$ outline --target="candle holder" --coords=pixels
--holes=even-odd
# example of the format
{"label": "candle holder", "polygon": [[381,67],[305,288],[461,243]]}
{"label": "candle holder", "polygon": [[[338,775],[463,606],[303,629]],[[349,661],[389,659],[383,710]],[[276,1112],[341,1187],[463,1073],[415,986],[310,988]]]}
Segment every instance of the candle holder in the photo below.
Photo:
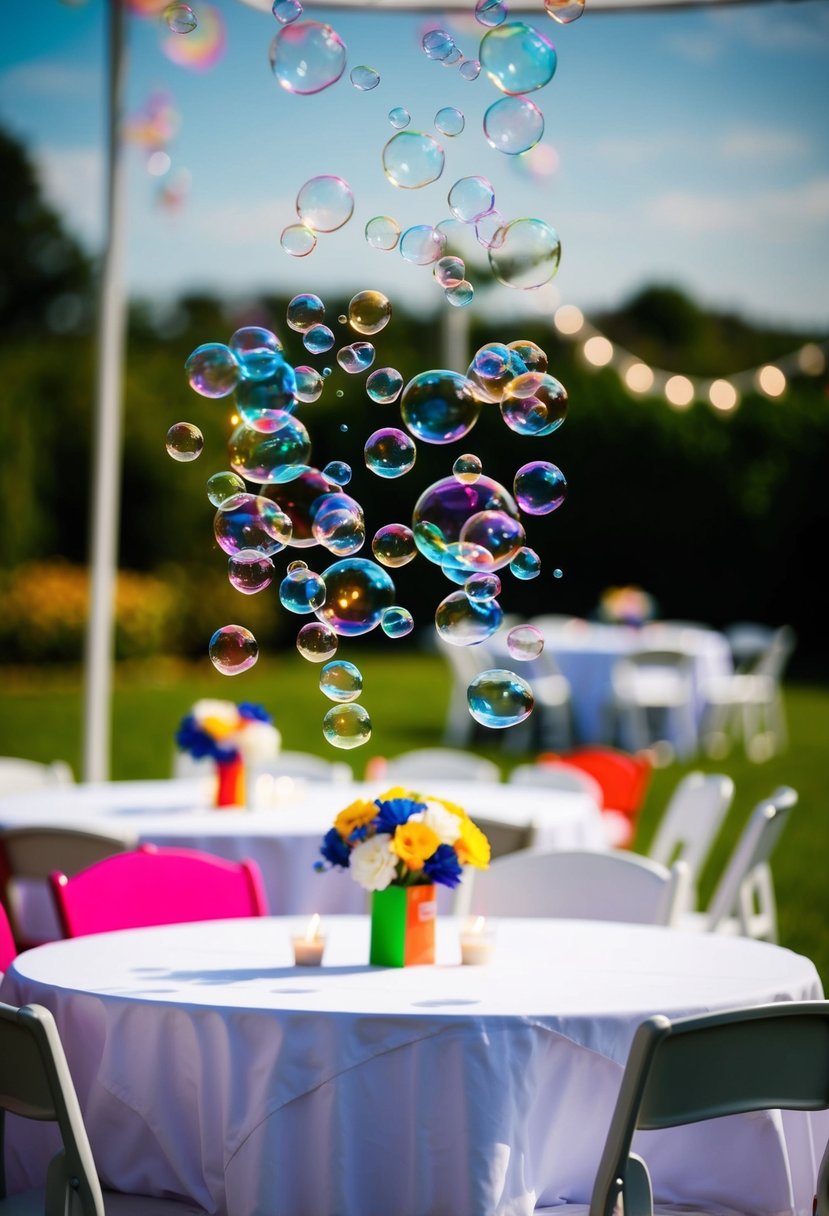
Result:
{"label": "candle holder", "polygon": [[465,925],[461,932],[460,938],[461,960],[462,965],[483,965],[490,962],[494,951],[495,941],[494,931],[486,928],[485,919],[480,916]]}
{"label": "candle holder", "polygon": [[325,935],[320,933],[320,918],[316,913],[309,922],[305,934],[292,936],[291,940],[294,954],[295,966],[321,966],[326,942]]}

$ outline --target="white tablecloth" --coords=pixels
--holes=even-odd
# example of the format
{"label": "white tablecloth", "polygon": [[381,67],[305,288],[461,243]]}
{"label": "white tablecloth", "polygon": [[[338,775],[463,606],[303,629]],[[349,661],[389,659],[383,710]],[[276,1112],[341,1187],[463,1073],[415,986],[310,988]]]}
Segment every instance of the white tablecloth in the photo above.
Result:
{"label": "white tablecloth", "polygon": [[[50,944],[19,956],[0,987],[0,997],[12,1004],[36,1001],[52,1009],[59,1025],[100,1173],[106,1183],[136,1192],[189,1196],[219,1216],[528,1216],[535,1206],[587,1201],[631,1039],[638,1021],[658,1011],[673,1016],[770,1001],[821,998],[821,984],[811,961],[778,947],[750,940],[594,922],[504,920],[496,924],[496,953],[489,967],[459,967],[458,922],[439,918],[437,966],[393,970],[368,967],[368,920],[328,917],[325,967],[294,969],[288,935],[305,927],[300,919],[264,919],[135,930]],[[809,1211],[815,1172],[811,1136],[813,1116],[763,1113],[639,1136],[635,1146],[648,1159],[658,1202],[684,1201],[767,1216]],[[9,1121],[12,1185],[34,1182],[52,1129]]]}
{"label": "white tablecloth", "polygon": [[[332,826],[336,813],[358,797],[375,796],[388,787],[385,783],[334,785],[297,782],[281,788],[282,803],[264,810],[216,810],[206,806],[211,783],[184,779],[71,785],[0,798],[0,828],[45,824],[104,830],[127,830],[137,834],[139,842],[200,849],[234,860],[253,858],[262,870],[270,910],[273,914],[362,912],[366,905],[365,894],[347,873],[333,872],[320,876],[313,869],[324,833]],[[607,849],[606,829],[598,807],[587,795],[482,783],[440,781],[429,792],[463,805],[470,815],[512,824],[535,825],[536,847],[566,849]],[[33,940],[48,940],[60,936],[51,903],[42,891],[27,892],[24,908],[26,928]],[[441,906],[448,911],[448,893],[441,898]]]}

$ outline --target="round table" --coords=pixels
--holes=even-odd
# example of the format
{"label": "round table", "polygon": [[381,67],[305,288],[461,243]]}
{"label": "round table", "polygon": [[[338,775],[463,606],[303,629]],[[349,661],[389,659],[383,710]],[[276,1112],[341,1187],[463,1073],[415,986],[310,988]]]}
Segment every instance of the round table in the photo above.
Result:
{"label": "round table", "polygon": [[[106,1184],[136,1192],[187,1196],[218,1216],[446,1216],[528,1216],[536,1206],[587,1202],[632,1036],[639,1021],[657,1011],[672,1016],[787,999],[821,999],[821,984],[811,961],[765,942],[610,923],[518,919],[495,922],[495,955],[487,967],[459,966],[459,921],[439,917],[436,966],[392,970],[367,966],[369,929],[366,917],[330,917],[322,923],[328,942],[322,968],[294,968],[289,935],[305,929],[302,918],[272,918],[132,930],[49,944],[19,956],[3,980],[0,998],[15,1005],[35,1001],[52,1009],[62,1035],[99,1171]],[[732,1207],[759,1215],[806,1209],[814,1187],[810,1115],[763,1113],[641,1135],[635,1145],[649,1163],[658,1201]],[[10,1169],[13,1182],[33,1184],[52,1144],[50,1128],[10,1121]]]}

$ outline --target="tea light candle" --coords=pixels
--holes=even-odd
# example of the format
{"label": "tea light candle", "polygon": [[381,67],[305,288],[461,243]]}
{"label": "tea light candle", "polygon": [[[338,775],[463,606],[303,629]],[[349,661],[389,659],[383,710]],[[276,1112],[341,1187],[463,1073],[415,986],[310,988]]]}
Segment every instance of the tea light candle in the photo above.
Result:
{"label": "tea light candle", "polygon": [[296,966],[321,966],[325,944],[325,936],[320,933],[320,918],[319,914],[314,914],[310,919],[304,936],[292,936],[292,942]]}
{"label": "tea light candle", "polygon": [[494,935],[492,931],[487,930],[484,916],[479,916],[465,925],[460,937],[461,959],[463,965],[480,965],[490,962],[494,946]]}

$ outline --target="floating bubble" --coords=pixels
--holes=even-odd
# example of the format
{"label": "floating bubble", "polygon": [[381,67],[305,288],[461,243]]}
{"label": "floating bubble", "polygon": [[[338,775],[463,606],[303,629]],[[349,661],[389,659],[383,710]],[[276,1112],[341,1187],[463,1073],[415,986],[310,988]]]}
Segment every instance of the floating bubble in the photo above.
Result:
{"label": "floating bubble", "polygon": [[514,341],[508,344],[508,349],[514,352],[524,365],[526,371],[543,373],[547,371],[548,361],[546,353],[535,343],[526,339]]}
{"label": "floating bubble", "polygon": [[409,124],[411,120],[411,116],[408,110],[403,107],[394,107],[389,111],[388,118],[389,122],[395,129],[400,130],[406,128]]}
{"label": "floating bubble", "polygon": [[365,523],[361,506],[356,500],[344,493],[333,492],[326,495],[312,506],[312,534],[316,541],[337,556],[344,557],[357,552],[365,542]]}
{"label": "floating bubble", "polygon": [[443,288],[450,288],[458,286],[465,278],[465,264],[461,258],[451,255],[440,258],[435,264],[433,273],[436,280]]}
{"label": "floating bubble", "polygon": [[478,23],[489,28],[497,27],[503,23],[507,15],[507,8],[502,0],[477,0],[475,7],[475,18]]}
{"label": "floating bubble", "polygon": [[374,89],[380,82],[380,75],[375,69],[367,65],[360,65],[352,70],[350,74],[350,79],[353,86],[360,91],[369,91]]}
{"label": "floating bubble", "polygon": [[371,247],[384,251],[392,251],[398,243],[400,235],[400,227],[392,217],[386,216],[377,216],[368,221],[365,228],[365,237],[367,242]]}
{"label": "floating bubble", "polygon": [[280,239],[280,243],[283,250],[290,255],[296,257],[306,257],[315,249],[317,242],[317,238],[311,229],[301,224],[293,224],[285,227],[282,232]]}
{"label": "floating bubble", "polygon": [[295,571],[308,569],[308,564],[300,559],[289,562],[286,568],[287,573],[291,573]]}
{"label": "floating bubble", "polygon": [[319,685],[320,689],[330,700],[342,703],[352,702],[360,696],[363,686],[363,677],[358,668],[352,663],[342,660],[336,660],[326,664],[321,670]]}
{"label": "floating bubble", "polygon": [[518,518],[518,510],[514,500],[504,486],[483,474],[472,484],[461,483],[453,475],[439,480],[423,491],[413,510],[412,526],[417,546],[421,553],[431,561],[440,564],[449,546],[461,540],[461,531],[470,518],[484,510],[500,510]]}
{"label": "floating bubble", "polygon": [[362,335],[373,335],[385,328],[392,316],[392,306],[387,297],[379,291],[367,290],[355,294],[349,303],[347,316],[350,327]]}
{"label": "floating bubble", "polygon": [[474,287],[467,280],[464,280],[445,289],[444,295],[448,303],[455,307],[465,307],[472,303],[474,296]]}
{"label": "floating bubble", "polygon": [[562,505],[566,496],[567,484],[565,477],[557,466],[547,461],[535,460],[524,465],[516,472],[513,485],[515,495],[519,508],[527,514],[536,515],[544,515],[552,512]]}
{"label": "floating bubble", "polygon": [[465,118],[462,112],[452,106],[441,108],[436,114],[434,120],[435,130],[448,137],[455,137],[461,134],[465,126]]}
{"label": "floating bubble", "polygon": [[437,180],[443,172],[445,159],[443,148],[432,136],[422,132],[403,130],[392,136],[383,149],[382,157],[384,172],[388,180],[395,186],[402,189],[417,189]]}
{"label": "floating bubble", "polygon": [[332,330],[324,324],[315,324],[303,335],[303,344],[308,351],[313,354],[323,353],[331,349],[336,341]]}
{"label": "floating bubble", "polygon": [[284,361],[281,341],[270,330],[252,326],[238,329],[230,339],[229,346],[240,365],[242,378],[247,380],[262,381],[269,379]]}
{"label": "floating bubble", "polygon": [[456,46],[454,46],[445,58],[440,61],[444,67],[455,65],[463,59],[463,52]]}
{"label": "floating bubble", "polygon": [[286,610],[299,615],[309,614],[322,606],[325,602],[326,590],[325,584],[321,576],[307,568],[290,570],[283,579],[279,588],[279,598],[282,605]]}
{"label": "floating bubble", "polygon": [[366,382],[366,390],[369,397],[376,402],[386,404],[393,402],[399,395],[403,385],[403,377],[395,368],[381,368],[370,374]]}
{"label": "floating bubble", "polygon": [[171,426],[167,431],[165,443],[168,454],[178,462],[189,462],[195,460],[202,452],[204,445],[204,438],[200,429],[193,424],[186,422],[180,422]]}
{"label": "floating bubble", "polygon": [[[226,42],[225,24],[222,15],[216,7],[201,0],[199,6],[198,23],[190,27],[186,37],[181,37],[174,33],[162,41],[161,48],[166,57],[179,66],[199,71],[205,71],[218,62],[224,53]],[[156,3],[153,11],[158,13],[160,5]]]}
{"label": "floating bubble", "polygon": [[459,373],[447,370],[431,370],[419,374],[409,381],[402,393],[400,406],[401,418],[409,431],[424,442],[436,444],[449,443],[461,438],[471,430],[477,420],[481,407],[466,377]]}
{"label": "floating bubble", "polygon": [[270,498],[246,493],[241,493],[226,500],[214,517],[214,534],[221,549],[231,555],[247,549],[254,549],[270,556],[282,550],[292,537],[292,526],[290,518]]}
{"label": "floating bubble", "polygon": [[486,344],[477,351],[467,371],[467,375],[477,397],[486,402],[499,402],[507,385],[515,379],[517,373],[513,362],[514,356],[506,345],[496,342]]}
{"label": "floating bubble", "polygon": [[525,720],[532,711],[534,704],[533,693],[528,683],[513,672],[505,669],[489,669],[478,674],[470,683],[467,690],[467,700],[470,714],[479,724],[492,728],[501,729],[513,726]]}
{"label": "floating bubble", "polygon": [[491,183],[486,178],[479,176],[467,176],[456,181],[449,191],[448,202],[452,214],[463,223],[473,223],[493,209],[495,201],[495,193]]}
{"label": "floating bubble", "polygon": [[371,560],[349,557],[330,566],[323,574],[327,592],[326,604],[317,611],[317,616],[340,636],[357,636],[367,633],[378,625],[385,609],[393,605],[396,597],[392,579],[381,566]]}
{"label": "floating bubble", "polygon": [[232,586],[243,594],[250,595],[260,592],[271,584],[274,574],[274,566],[270,557],[258,550],[251,549],[240,551],[228,557],[228,577]]}
{"label": "floating bubble", "polygon": [[513,221],[505,226],[503,243],[489,251],[489,261],[496,278],[506,286],[526,290],[539,287],[551,280],[558,270],[561,254],[560,240],[554,228],[540,220],[526,218]]}
{"label": "floating bubble", "polygon": [[253,666],[258,658],[259,647],[254,635],[247,629],[240,625],[230,624],[219,629],[212,635],[209,645],[209,657],[215,668],[222,674],[230,676],[240,674]]}
{"label": "floating bubble", "polygon": [[347,433],[349,428],[347,424],[341,424],[339,428],[340,432],[343,433]]}
{"label": "floating bubble", "polygon": [[308,469],[289,482],[270,486],[263,492],[289,519],[291,526],[290,546],[294,548],[304,548],[320,542],[313,536],[313,519],[336,489],[317,469]]}
{"label": "floating bubble", "polygon": [[428,58],[438,61],[445,60],[455,48],[455,44],[450,34],[442,29],[436,28],[426,32],[423,36],[421,42],[422,48]]}
{"label": "floating bubble", "polygon": [[307,623],[298,632],[296,643],[297,649],[303,658],[311,662],[324,662],[333,657],[337,649],[339,640],[335,632],[319,621]]}
{"label": "floating bubble", "polygon": [[290,24],[298,19],[302,15],[303,9],[300,0],[274,0],[272,7],[272,12],[277,21],[283,25]]}
{"label": "floating bubble", "polygon": [[299,190],[296,200],[296,211],[301,222],[315,232],[329,233],[338,230],[350,219],[354,209],[354,198],[350,186],[341,178],[331,175],[321,175],[308,180]]}
{"label": "floating bubble", "polygon": [[324,384],[324,379],[317,370],[305,365],[300,365],[295,369],[296,383],[296,396],[299,401],[305,403],[310,403],[318,400],[322,392]]}
{"label": "floating bubble", "polygon": [[387,427],[375,431],[366,442],[364,448],[364,457],[367,468],[379,476],[388,479],[399,477],[410,471],[416,461],[416,448],[414,442],[403,432],[397,428]]}
{"label": "floating bubble", "polygon": [[485,603],[496,598],[501,593],[501,580],[496,574],[488,574],[478,572],[468,576],[464,584],[464,592],[471,601],[478,603]]}
{"label": "floating bubble", "polygon": [[471,543],[455,542],[447,546],[440,563],[441,572],[451,581],[464,587],[471,573],[485,569],[491,569],[493,564],[491,554],[479,546]]}
{"label": "floating bubble", "polygon": [[311,294],[299,294],[292,298],[287,307],[286,314],[287,323],[292,330],[299,332],[305,332],[314,325],[323,321],[325,314],[325,308],[323,302],[318,296]]}
{"label": "floating bubble", "polygon": [[202,396],[210,398],[221,398],[230,394],[236,387],[241,376],[241,369],[235,356],[228,346],[218,343],[207,343],[201,345],[194,350],[185,362],[185,370],[190,387]]}
{"label": "floating bubble", "polygon": [[374,361],[375,357],[375,347],[369,342],[357,342],[340,349],[337,353],[337,362],[344,371],[351,374],[359,374],[367,371]]}
{"label": "floating bubble", "polygon": [[505,511],[497,509],[486,509],[471,516],[464,524],[460,532],[460,540],[479,547],[487,551],[492,557],[492,568],[496,570],[510,563],[524,544],[525,536],[523,525],[510,514]]}
{"label": "floating bubble", "polygon": [[197,18],[192,8],[188,5],[176,3],[168,6],[164,12],[165,21],[169,29],[175,34],[188,34],[196,28],[198,23]]}
{"label": "floating bubble", "polygon": [[291,93],[303,95],[315,94],[335,83],[343,74],[346,63],[346,48],[339,36],[329,25],[312,21],[288,23],[273,39],[269,52],[271,69],[281,87]]}
{"label": "floating bubble", "polygon": [[553,577],[557,579],[563,577],[563,571],[559,568],[553,569]]}
{"label": "floating bubble", "polygon": [[542,33],[522,22],[509,22],[488,31],[480,43],[480,58],[482,66],[494,84],[504,93],[514,95],[529,93],[546,85],[555,73],[557,62],[555,47]]}
{"label": "floating bubble", "polygon": [[477,79],[480,74],[481,68],[480,60],[468,60],[462,63],[459,69],[460,75],[466,80],[471,81]]}
{"label": "floating bubble", "polygon": [[352,469],[347,463],[340,461],[331,461],[326,465],[322,471],[322,476],[340,486],[344,486],[350,482],[352,475]]}
{"label": "floating bubble", "polygon": [[279,355],[279,362],[273,372],[267,380],[242,380],[237,389],[237,410],[242,419],[248,423],[255,426],[264,421],[285,423],[290,413],[296,405],[296,377],[294,369]]}
{"label": "floating bubble", "polygon": [[322,374],[324,378],[329,378],[333,370],[329,367],[323,367]]}
{"label": "floating bubble", "polygon": [[384,633],[391,638],[399,638],[410,634],[415,626],[411,613],[405,608],[398,606],[394,606],[385,610],[381,618],[381,627]]}
{"label": "floating bubble", "polygon": [[538,554],[529,547],[522,547],[509,564],[511,573],[517,578],[523,581],[527,581],[538,577],[541,571],[541,562]]}
{"label": "floating bubble", "polygon": [[503,619],[503,612],[496,600],[492,600],[481,603],[471,601],[462,590],[450,594],[439,604],[435,614],[435,624],[437,632],[444,641],[457,646],[468,646],[477,644],[492,636],[499,628]]}
{"label": "floating bubble", "polygon": [[514,626],[507,634],[506,643],[507,649],[512,658],[518,661],[530,661],[539,657],[544,647],[544,636],[538,628],[529,624]]}
{"label": "floating bubble", "polygon": [[383,526],[376,532],[372,541],[372,551],[375,558],[384,566],[394,568],[402,566],[413,560],[417,553],[417,549],[412,531],[404,524],[392,523]]}
{"label": "floating bubble", "polygon": [[332,707],[325,715],[323,721],[323,734],[328,743],[340,749],[349,750],[365,744],[371,737],[372,726],[370,716],[362,705],[355,703]]}
{"label": "floating bubble", "polygon": [[544,117],[540,109],[528,98],[519,96],[510,96],[499,99],[486,110],[483,122],[483,128],[486,139],[493,148],[508,155],[517,155],[527,151],[538,143],[544,132]]}
{"label": "floating bubble", "polygon": [[475,236],[479,244],[488,249],[501,247],[505,238],[503,214],[499,210],[494,209],[476,221],[475,226]]}
{"label": "floating bubble", "polygon": [[409,262],[418,265],[427,265],[436,262],[442,255],[445,249],[446,237],[441,231],[429,225],[415,225],[406,230],[401,237],[399,246],[402,257]]}
{"label": "floating bubble", "polygon": [[286,413],[281,420],[263,419],[253,427],[243,422],[234,429],[228,443],[229,458],[232,469],[250,481],[262,484],[292,480],[299,472],[296,466],[306,466],[311,450],[310,437],[303,423]]}
{"label": "floating bubble", "polygon": [[585,9],[585,0],[545,0],[545,8],[548,15],[560,24],[568,24],[577,19],[582,15]]}
{"label": "floating bubble", "polygon": [[453,465],[453,475],[460,482],[466,484],[474,484],[482,474],[482,463],[479,457],[473,454],[463,454],[456,459]]}
{"label": "floating bubble", "polygon": [[518,434],[543,436],[553,433],[563,422],[567,414],[568,398],[564,386],[554,377],[547,373],[527,372],[517,377],[506,386],[500,404],[501,413],[507,425]]}
{"label": "floating bubble", "polygon": [[215,473],[208,478],[207,485],[207,495],[210,502],[213,506],[219,508],[230,498],[239,493],[244,493],[246,489],[244,480],[236,473],[228,470]]}

